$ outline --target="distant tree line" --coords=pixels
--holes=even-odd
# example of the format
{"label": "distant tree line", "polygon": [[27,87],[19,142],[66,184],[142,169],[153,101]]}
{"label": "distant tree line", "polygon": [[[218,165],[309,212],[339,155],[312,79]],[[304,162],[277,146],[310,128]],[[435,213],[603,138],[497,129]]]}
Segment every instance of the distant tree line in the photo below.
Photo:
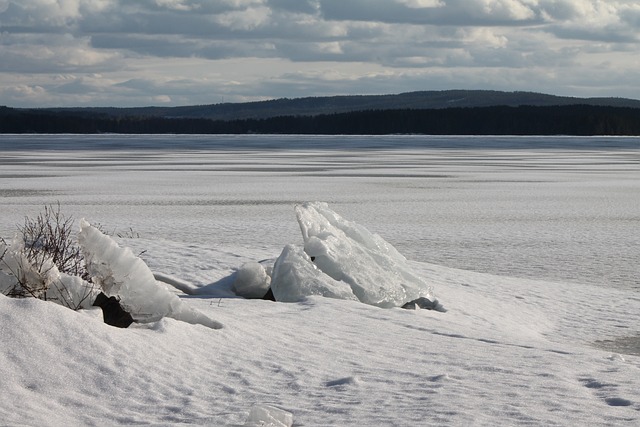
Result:
{"label": "distant tree line", "polygon": [[249,133],[270,134],[372,134],[497,135],[640,135],[640,108],[579,105],[563,106],[521,106],[517,107],[501,106],[464,108],[374,110],[307,116],[285,116],[257,119],[214,120],[201,118],[182,118],[138,116],[120,116],[76,110],[72,112],[56,111],[41,109],[16,109],[0,106],[0,133],[87,133],[162,134],[170,133],[183,134],[245,134]]}

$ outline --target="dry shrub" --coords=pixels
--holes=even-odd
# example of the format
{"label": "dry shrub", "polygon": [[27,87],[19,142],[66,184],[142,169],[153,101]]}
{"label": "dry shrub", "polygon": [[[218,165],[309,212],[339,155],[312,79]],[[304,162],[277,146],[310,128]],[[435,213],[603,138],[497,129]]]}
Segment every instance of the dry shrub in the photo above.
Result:
{"label": "dry shrub", "polygon": [[79,247],[75,241],[73,231],[74,221],[72,217],[68,217],[61,213],[59,204],[46,206],[43,211],[35,218],[26,217],[24,225],[19,228],[23,241],[25,256],[36,266],[42,265],[45,259],[50,259],[60,272],[80,277],[89,282],[89,276],[86,270],[83,256]]}
{"label": "dry shrub", "polygon": [[[86,307],[92,303],[99,289],[94,285],[86,268],[84,257],[76,239],[74,228],[74,219],[63,214],[59,204],[45,206],[43,211],[35,218],[26,217],[23,225],[18,227],[20,240],[9,245],[0,237],[0,292],[11,297],[22,298],[31,297],[52,301],[75,310]],[[130,228],[128,232],[116,235],[125,238],[135,238],[140,236]]]}
{"label": "dry shrub", "polygon": [[9,297],[22,298],[30,297],[46,300],[50,300],[72,309],[77,310],[87,305],[94,294],[94,287],[86,270],[83,255],[74,238],[73,227],[73,219],[62,214],[59,205],[45,206],[44,211],[34,218],[26,217],[23,226],[18,226],[21,240],[10,245],[0,238],[0,291]]}

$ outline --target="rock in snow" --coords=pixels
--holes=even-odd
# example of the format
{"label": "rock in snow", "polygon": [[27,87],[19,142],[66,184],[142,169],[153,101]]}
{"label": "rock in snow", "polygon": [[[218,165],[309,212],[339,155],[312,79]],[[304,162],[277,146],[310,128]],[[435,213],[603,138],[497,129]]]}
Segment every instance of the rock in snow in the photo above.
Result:
{"label": "rock in snow", "polygon": [[115,327],[126,328],[130,326],[134,321],[134,320],[130,313],[126,312],[122,307],[117,297],[107,297],[104,293],[100,292],[97,296],[93,304],[93,305],[101,308],[103,313],[103,319],[105,323]]}
{"label": "rock in snow", "polygon": [[157,283],[153,274],[144,262],[127,248],[122,248],[112,239],[104,234],[84,220],[81,220],[78,242],[84,255],[87,269],[92,278],[94,283],[100,286],[106,295],[119,297],[121,305],[129,312],[136,321],[143,322],[149,322],[156,321],[166,316],[189,323],[202,325],[215,329],[222,329],[222,324],[209,318],[202,313],[186,304],[179,298]]}

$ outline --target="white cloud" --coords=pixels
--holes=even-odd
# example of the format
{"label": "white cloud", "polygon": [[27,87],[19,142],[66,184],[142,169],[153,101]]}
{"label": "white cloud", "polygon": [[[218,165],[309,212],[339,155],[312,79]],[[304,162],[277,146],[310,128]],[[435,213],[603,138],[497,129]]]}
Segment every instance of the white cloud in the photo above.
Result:
{"label": "white cloud", "polygon": [[329,42],[327,43],[316,43],[316,47],[318,51],[326,53],[335,54],[342,54],[344,53],[340,42]]}
{"label": "white cloud", "polygon": [[56,73],[81,69],[85,71],[96,71],[104,69],[113,69],[118,66],[120,56],[118,52],[94,49],[90,46],[88,37],[77,37],[67,34],[51,34],[11,35],[3,34],[0,38],[0,55],[3,59],[0,63],[0,72],[47,73]]}
{"label": "white cloud", "polygon": [[153,97],[154,102],[162,104],[166,104],[171,103],[171,97],[166,95],[158,95]]}
{"label": "white cloud", "polygon": [[[592,0],[576,0],[564,3],[564,8],[561,17],[565,19],[554,19],[548,30],[560,38],[567,38],[581,40],[612,42],[636,42],[640,41],[639,28],[640,20],[633,21],[633,16],[640,17],[640,5],[636,2],[616,1],[608,2]],[[554,8],[544,9],[552,19]]]}
{"label": "white cloud", "polygon": [[15,97],[26,98],[37,98],[42,96],[46,92],[44,88],[40,86],[16,85],[17,86],[10,87],[6,89],[6,92]]}
{"label": "white cloud", "polygon": [[440,0],[396,0],[397,3],[405,5],[407,7],[415,9],[426,8],[440,7],[444,6],[444,2]]}
{"label": "white cloud", "polygon": [[482,0],[481,3],[483,12],[487,15],[494,16],[498,16],[503,19],[507,20],[511,19],[516,21],[532,19],[536,17],[536,13],[527,2],[516,0]]}
{"label": "white cloud", "polygon": [[81,11],[86,11],[94,13],[104,11],[111,7],[117,6],[117,0],[83,0],[80,4]]}
{"label": "white cloud", "polygon": [[217,15],[212,18],[213,21],[223,26],[233,30],[241,30],[250,31],[266,25],[269,21],[271,14],[271,9],[264,7],[253,7],[240,11],[232,11]]}
{"label": "white cloud", "polygon": [[167,7],[165,8],[181,11],[188,11],[200,8],[199,7],[199,4],[191,4],[186,0],[155,0],[157,5],[161,7]]}

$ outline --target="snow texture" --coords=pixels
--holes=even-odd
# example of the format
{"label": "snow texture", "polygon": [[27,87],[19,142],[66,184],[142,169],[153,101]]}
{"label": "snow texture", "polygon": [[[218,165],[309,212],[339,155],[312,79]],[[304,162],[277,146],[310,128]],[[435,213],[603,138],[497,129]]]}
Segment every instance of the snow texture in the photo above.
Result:
{"label": "snow texture", "polygon": [[347,283],[356,297],[362,302],[381,307],[396,307],[422,297],[434,301],[431,288],[408,264],[406,258],[391,245],[378,235],[370,232],[364,227],[354,222],[346,220],[330,209],[325,202],[309,202],[296,206],[296,215],[304,238],[304,251],[312,258],[320,270],[335,280]]}
{"label": "snow texture", "polygon": [[78,241],[84,256],[87,270],[91,276],[93,282],[100,286],[105,294],[118,297],[123,308],[130,313],[137,322],[151,322],[156,321],[164,317],[168,317],[194,324],[200,324],[215,329],[222,328],[222,324],[209,318],[194,308],[186,304],[179,298],[157,283],[152,272],[140,258],[135,256],[129,248],[122,248],[112,239],[91,225],[85,220],[81,220]]}

